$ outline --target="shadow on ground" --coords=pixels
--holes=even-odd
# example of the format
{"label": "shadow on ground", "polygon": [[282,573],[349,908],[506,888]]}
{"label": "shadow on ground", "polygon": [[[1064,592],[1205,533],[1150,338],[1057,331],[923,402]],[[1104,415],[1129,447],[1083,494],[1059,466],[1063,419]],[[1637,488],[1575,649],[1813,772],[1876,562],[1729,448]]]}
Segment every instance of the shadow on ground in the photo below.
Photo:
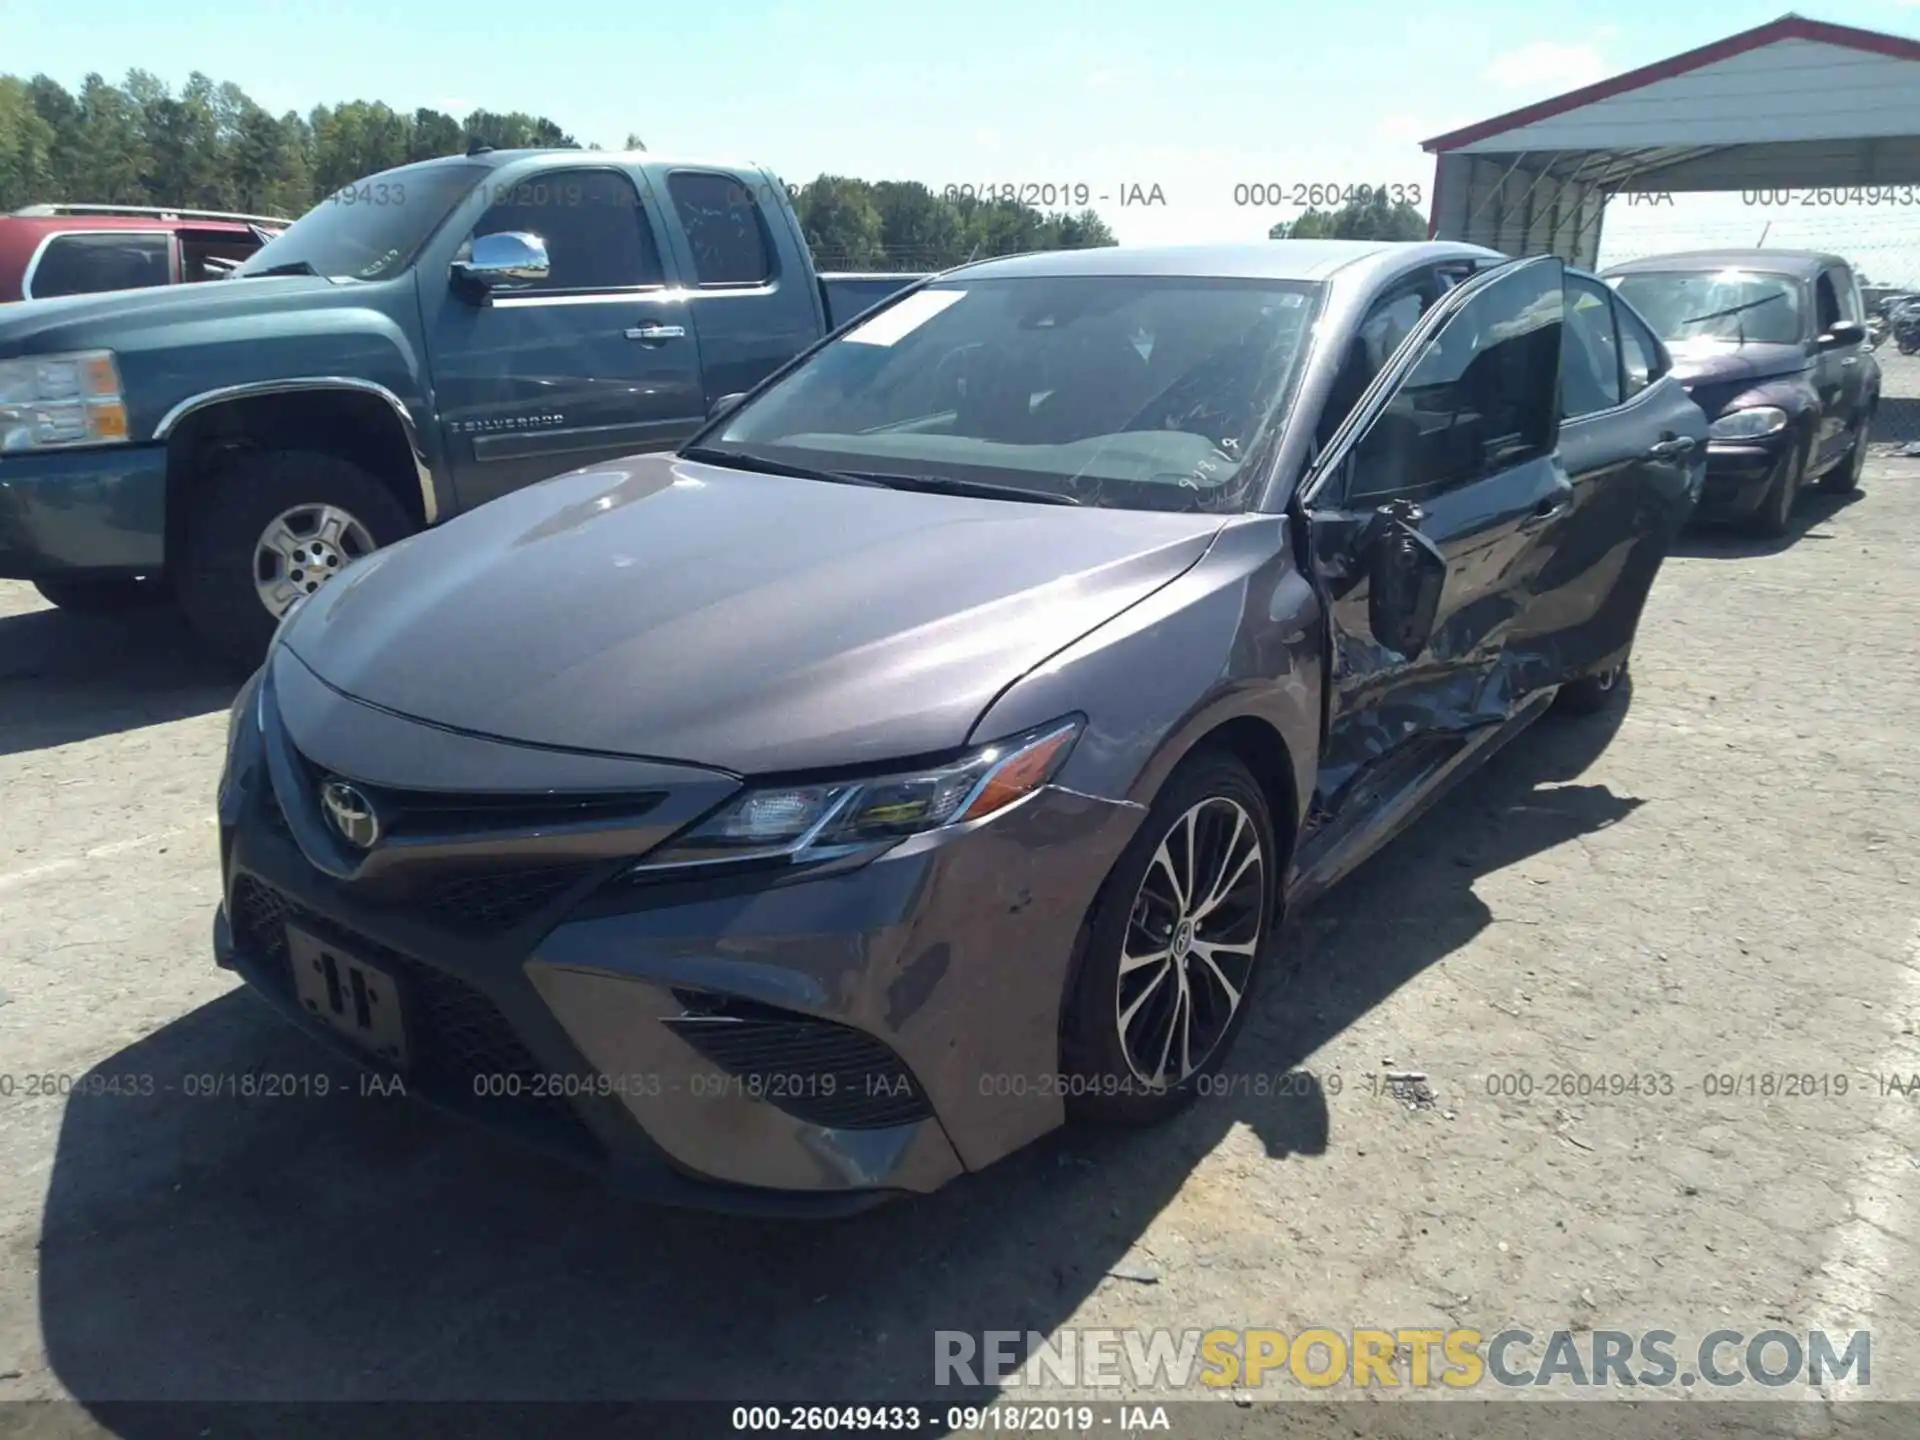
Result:
{"label": "shadow on ground", "polygon": [[53,747],[227,708],[237,690],[238,678],[205,655],[180,614],[169,606],[114,615],[84,616],[48,608],[0,615],[0,755]]}
{"label": "shadow on ground", "polygon": [[[1342,1144],[1320,1093],[1205,1100],[1154,1132],[1059,1134],[936,1195],[828,1223],[752,1221],[650,1209],[603,1193],[592,1182],[404,1101],[359,1097],[355,1076],[243,993],[231,993],[126,1049],[94,1075],[154,1076],[151,1096],[74,1095],[64,1112],[39,1253],[42,1331],[58,1382],[128,1440],[179,1433],[180,1411],[108,1405],[113,1400],[742,1398],[924,1402],[932,1392],[935,1329],[1053,1331],[1106,1277],[1232,1126],[1249,1127],[1275,1165],[1308,1164]],[[1616,733],[1624,703],[1608,716],[1543,721],[1289,930],[1311,964],[1294,986],[1261,994],[1230,1068],[1267,1075],[1298,1068],[1319,1046],[1483,929],[1493,918],[1472,887],[1480,876],[1623,819],[1639,803],[1576,781]],[[265,1073],[330,1076],[330,1098],[189,1098],[189,1077]],[[320,1433],[318,1412],[293,1412],[275,1434]]]}
{"label": "shadow on ground", "polygon": [[1800,543],[1821,543],[1835,538],[1820,528],[1845,509],[1865,498],[1862,491],[1840,494],[1824,491],[1811,484],[1797,499],[1787,536],[1774,538],[1760,535],[1738,523],[1695,522],[1685,530],[1672,550],[1672,555],[1695,558],[1752,559],[1778,554]]}

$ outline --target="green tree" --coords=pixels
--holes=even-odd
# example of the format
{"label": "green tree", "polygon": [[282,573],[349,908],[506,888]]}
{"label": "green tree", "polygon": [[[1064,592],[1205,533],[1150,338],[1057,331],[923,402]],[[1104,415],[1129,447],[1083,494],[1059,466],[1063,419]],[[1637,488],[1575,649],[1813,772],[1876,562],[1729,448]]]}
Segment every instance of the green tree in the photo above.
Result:
{"label": "green tree", "polygon": [[58,178],[52,162],[57,137],[53,128],[36,109],[29,85],[15,76],[0,76],[0,208],[10,209],[27,204],[60,199]]}
{"label": "green tree", "polygon": [[1269,230],[1269,238],[1331,238],[1400,241],[1423,240],[1427,238],[1427,220],[1415,207],[1404,201],[1390,203],[1384,192],[1376,190],[1331,212],[1310,207],[1294,221],[1278,223]]}
{"label": "green tree", "polygon": [[463,153],[465,147],[465,138],[460,122],[451,115],[422,107],[413,114],[406,158],[411,162]]}
{"label": "green tree", "polygon": [[73,194],[87,196],[95,204],[141,204],[148,198],[143,176],[152,166],[141,113],[125,91],[106,82],[98,73],[87,74],[82,83],[74,143],[62,182]]}
{"label": "green tree", "polygon": [[866,181],[822,174],[802,188],[794,203],[808,244],[823,268],[857,270],[879,268],[886,262],[882,218]]}

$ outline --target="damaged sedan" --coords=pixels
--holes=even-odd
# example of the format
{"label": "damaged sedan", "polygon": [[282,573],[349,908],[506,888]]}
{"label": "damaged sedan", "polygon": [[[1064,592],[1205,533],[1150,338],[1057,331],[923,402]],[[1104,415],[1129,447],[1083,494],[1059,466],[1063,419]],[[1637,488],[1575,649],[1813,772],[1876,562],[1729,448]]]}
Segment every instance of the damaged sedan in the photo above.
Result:
{"label": "damaged sedan", "polygon": [[1258,988],[1288,971],[1279,918],[1336,882],[1544,711],[1617,705],[1643,602],[1700,485],[1707,421],[1671,377],[1625,363],[1631,308],[1591,276],[1462,245],[1285,240],[1246,247],[1069,251],[984,262],[938,276],[886,302],[719,411],[686,447],[555,477],[364,558],[289,615],[233,711],[219,799],[224,886],[215,955],[295,1022],[418,1094],[664,1201],[744,1211],[844,1212],[978,1170],[1072,1118],[1141,1125],[1172,1114],[1223,1067]]}

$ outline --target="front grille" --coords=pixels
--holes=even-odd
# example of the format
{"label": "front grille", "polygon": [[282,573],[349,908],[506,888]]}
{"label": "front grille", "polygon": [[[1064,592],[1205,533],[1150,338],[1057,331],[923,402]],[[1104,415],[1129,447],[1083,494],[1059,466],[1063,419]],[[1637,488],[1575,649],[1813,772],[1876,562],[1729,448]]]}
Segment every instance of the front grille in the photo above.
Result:
{"label": "front grille", "polygon": [[763,1005],[688,992],[675,992],[691,1012],[663,1022],[704,1057],[741,1082],[739,1094],[765,1102],[803,1121],[829,1128],[877,1129],[919,1122],[933,1114],[927,1098],[900,1058],[874,1036],[852,1027]]}
{"label": "front grille", "polygon": [[427,916],[443,925],[464,932],[485,933],[510,929],[561,897],[594,867],[571,865],[525,870],[463,875],[438,883],[427,892],[422,907]]}
{"label": "front grille", "polygon": [[267,960],[269,981],[284,991],[292,990],[285,927],[293,924],[388,972],[401,988],[415,1072],[424,1087],[440,1088],[449,1104],[472,1111],[483,1104],[489,1114],[517,1128],[535,1128],[575,1149],[598,1150],[598,1142],[569,1105],[542,1079],[550,1073],[518,1037],[505,1015],[476,987],[313,912],[245,874],[236,880],[229,912],[236,948],[246,955]]}
{"label": "front grille", "polygon": [[[597,867],[575,863],[488,871],[465,871],[451,877],[426,882],[420,889],[387,899],[372,892],[361,897],[366,904],[402,907],[445,929],[467,935],[492,935],[514,928],[560,898]],[[271,829],[290,841],[295,838],[270,778],[265,779],[260,800],[261,815]]]}

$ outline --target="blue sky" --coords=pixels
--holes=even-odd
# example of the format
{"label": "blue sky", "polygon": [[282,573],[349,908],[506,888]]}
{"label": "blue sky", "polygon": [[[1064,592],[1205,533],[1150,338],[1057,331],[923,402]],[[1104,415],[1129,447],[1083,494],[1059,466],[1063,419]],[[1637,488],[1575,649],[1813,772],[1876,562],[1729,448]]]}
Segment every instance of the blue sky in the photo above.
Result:
{"label": "blue sky", "polygon": [[[1776,18],[1793,0],[1612,0],[1467,0],[1451,5],[1322,0],[1311,4],[1216,0],[947,0],[728,0],[667,6],[575,0],[539,5],[468,0],[257,0],[195,13],[145,0],[0,0],[1,68],[17,74],[47,73],[73,87],[91,69],[117,80],[136,64],[177,85],[195,68],[240,85],[274,112],[353,98],[463,112],[473,106],[544,113],[584,140],[616,145],[632,130],[657,151],[760,160],[792,181],[827,172],[944,183],[1056,182],[1116,196],[1123,185],[1160,186],[1165,206],[1097,205],[1126,243],[1255,238],[1293,211],[1235,207],[1233,186],[1248,181],[1420,184],[1432,183],[1421,139]],[[1817,243],[1855,252],[1870,274],[1920,270],[1913,216],[1855,212],[1776,216],[1768,244]],[[1674,209],[1609,215],[1610,254],[1695,242],[1753,243],[1765,218],[1731,197],[1684,197]],[[1810,7],[1811,17],[1920,37],[1920,0],[1857,0]]]}

